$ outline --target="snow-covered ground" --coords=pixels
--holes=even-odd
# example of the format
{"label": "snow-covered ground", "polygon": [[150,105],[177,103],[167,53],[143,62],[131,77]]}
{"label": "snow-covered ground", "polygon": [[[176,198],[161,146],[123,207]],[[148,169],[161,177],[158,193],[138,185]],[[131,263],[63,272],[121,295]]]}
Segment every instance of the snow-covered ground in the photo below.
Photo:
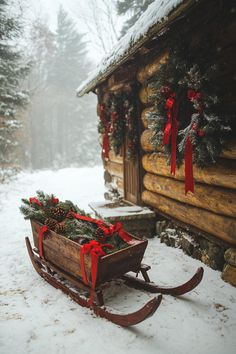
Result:
{"label": "snow-covered ground", "polygon": [[[53,193],[63,200],[70,199],[84,209],[88,209],[88,203],[92,201],[101,201],[103,197],[103,172],[101,167],[93,168],[67,169],[56,171],[45,171],[34,173],[21,173],[16,180],[8,185],[0,186],[0,232],[1,236],[0,271],[0,354],[46,354],[81,354],[90,353],[117,354],[126,352],[131,353],[190,354],[232,354],[236,352],[236,289],[222,281],[219,272],[215,271],[183,254],[181,250],[170,248],[163,244],[156,238],[150,240],[144,261],[152,266],[150,273],[151,278],[163,284],[177,284],[189,279],[199,265],[204,266],[205,272],[204,279],[197,289],[180,298],[165,296],[160,307],[151,318],[132,328],[126,329],[117,326],[103,319],[97,318],[87,309],[81,308],[60,291],[53,288],[38,276],[32,267],[24,243],[24,236],[31,234],[29,223],[25,221],[19,212],[20,198],[34,196],[36,190],[41,189],[48,193]],[[128,289],[124,286],[120,287],[114,285],[105,295],[106,304],[118,310],[127,312],[141,306],[151,295]]]}

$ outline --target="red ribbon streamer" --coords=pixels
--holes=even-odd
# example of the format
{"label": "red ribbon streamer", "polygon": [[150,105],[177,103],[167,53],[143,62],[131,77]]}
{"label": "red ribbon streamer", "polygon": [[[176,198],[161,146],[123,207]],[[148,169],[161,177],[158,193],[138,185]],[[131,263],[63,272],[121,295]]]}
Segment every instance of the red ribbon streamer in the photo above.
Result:
{"label": "red ribbon streamer", "polygon": [[132,237],[122,228],[122,224],[119,222],[115,223],[114,225],[108,226],[101,220],[96,219],[78,214],[74,212],[70,211],[67,216],[71,216],[77,219],[87,221],[93,223],[94,223],[103,230],[105,236],[104,237],[103,242],[108,236],[112,236],[114,233],[118,233],[119,236],[127,243],[132,243]]}
{"label": "red ribbon streamer", "polygon": [[178,122],[177,120],[179,108],[179,104],[176,100],[176,94],[172,93],[168,99],[166,100],[165,109],[167,109],[167,122],[164,130],[163,139],[163,145],[165,145],[169,143],[170,135],[171,137],[171,174],[175,175],[176,169],[176,164],[177,146],[178,126]]}
{"label": "red ribbon streamer", "polygon": [[[85,267],[84,258],[84,254],[90,254],[91,258],[91,272],[92,286],[91,290],[89,303],[92,304],[94,296],[96,284],[97,276],[98,263],[99,257],[106,255],[102,248],[104,247],[109,248],[113,248],[113,246],[109,244],[102,244],[92,239],[88,244],[81,246],[80,253],[80,260],[82,276],[84,283],[88,284]],[[126,243],[131,244],[133,240],[131,236],[122,228],[122,223],[118,222],[113,225],[109,226],[105,224],[102,220],[99,220],[70,211],[67,216],[69,217],[71,216],[77,219],[87,221],[95,224],[104,231],[104,236],[101,241],[104,242],[107,237],[111,236],[116,232]]]}
{"label": "red ribbon streamer", "polygon": [[106,131],[103,138],[102,153],[102,157],[104,158],[108,158],[109,156],[109,139],[108,132]]}
{"label": "red ribbon streamer", "polygon": [[[84,283],[88,284],[85,267],[84,258],[84,254],[90,254],[91,258],[91,273],[92,285],[89,303],[92,304],[94,296],[96,284],[97,276],[98,263],[99,257],[106,255],[102,248],[104,247],[109,248],[113,248],[113,246],[109,244],[102,244],[92,239],[88,244],[81,246],[80,253],[80,260],[82,276]],[[67,216],[69,217],[71,216],[79,220],[87,221],[95,224],[104,231],[104,236],[101,241],[104,242],[107,237],[111,236],[116,232],[126,243],[131,244],[133,240],[131,236],[122,228],[122,223],[118,222],[113,225],[108,226],[101,220],[96,219],[86,216],[70,211]]]}
{"label": "red ribbon streamer", "polygon": [[38,238],[39,236],[39,254],[40,258],[44,258],[43,251],[43,239],[45,235],[48,230],[48,227],[45,225],[44,225],[40,228]]}
{"label": "red ribbon streamer", "polygon": [[194,187],[193,170],[192,153],[193,155],[192,143],[190,139],[190,137],[188,137],[185,146],[185,194],[187,194],[189,190],[190,191],[193,193],[194,193]]}
{"label": "red ribbon streamer", "polygon": [[101,244],[94,240],[92,240],[87,244],[81,246],[80,253],[80,259],[83,282],[88,285],[88,282],[85,267],[84,256],[85,254],[89,254],[91,258],[91,276],[92,284],[89,302],[90,306],[93,302],[97,278],[98,265],[99,257],[104,256],[105,254],[103,247],[110,248],[111,250],[114,246],[107,244]]}

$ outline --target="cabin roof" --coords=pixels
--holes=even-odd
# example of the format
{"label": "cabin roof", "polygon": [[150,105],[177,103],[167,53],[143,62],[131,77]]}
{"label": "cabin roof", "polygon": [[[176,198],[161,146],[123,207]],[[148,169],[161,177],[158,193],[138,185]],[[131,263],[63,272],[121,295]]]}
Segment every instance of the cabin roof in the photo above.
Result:
{"label": "cabin roof", "polygon": [[117,43],[111,52],[103,58],[100,64],[92,71],[87,79],[79,85],[76,91],[78,97],[83,96],[84,94],[94,90],[97,86],[107,79],[117,68],[128,60],[147,42],[152,38],[156,36],[161,36],[165,31],[172,21],[176,19],[180,15],[191,5],[199,1],[200,0],[155,0],[142,15],[139,19]]}

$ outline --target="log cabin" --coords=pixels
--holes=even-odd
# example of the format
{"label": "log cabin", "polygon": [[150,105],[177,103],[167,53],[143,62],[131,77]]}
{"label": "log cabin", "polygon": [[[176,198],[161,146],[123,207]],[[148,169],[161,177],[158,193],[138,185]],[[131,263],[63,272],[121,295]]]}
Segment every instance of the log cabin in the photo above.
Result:
{"label": "log cabin", "polygon": [[[118,43],[110,54],[104,58],[101,64],[86,81],[81,84],[77,90],[78,97],[90,92],[96,93],[98,100],[97,112],[105,129],[100,131],[103,136],[103,161],[105,170],[104,177],[127,201],[137,205],[144,205],[152,208],[158,217],[166,218],[182,228],[190,230],[196,239],[208,242],[214,248],[216,257],[226,254],[223,278],[236,286],[236,141],[236,65],[236,5],[234,0],[165,0],[154,1],[136,23]],[[207,72],[208,68],[214,67],[214,73],[205,86],[217,88],[218,101],[216,114],[229,123],[230,131],[214,160],[204,166],[200,166],[193,161],[192,171],[194,180],[194,189],[185,193],[187,160],[183,159],[182,163],[178,164],[175,173],[169,168],[168,159],[174,159],[172,150],[168,155],[162,145],[153,144],[153,137],[157,134],[149,120],[158,109],[157,94],[158,88],[153,82],[161,82],[162,68],[172,60],[177,46],[180,57],[190,59],[193,65],[198,65]],[[115,136],[119,144],[111,144],[111,127],[106,132],[106,121],[102,111],[109,107],[108,115],[113,114],[113,130],[121,132]],[[211,266],[210,257],[204,250],[198,258]],[[198,140],[201,149],[201,143],[202,130],[198,130]],[[130,159],[130,149],[135,147],[135,155]],[[203,84],[199,90],[208,93]],[[174,65],[174,75],[180,75]],[[179,67],[186,62],[176,62]],[[192,124],[190,131],[196,125]],[[132,135],[132,141],[128,138]]]}

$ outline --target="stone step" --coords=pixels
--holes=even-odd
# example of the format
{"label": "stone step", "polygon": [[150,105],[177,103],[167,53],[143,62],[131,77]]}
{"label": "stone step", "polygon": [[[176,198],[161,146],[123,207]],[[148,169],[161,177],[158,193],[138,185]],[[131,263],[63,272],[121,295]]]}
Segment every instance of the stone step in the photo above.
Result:
{"label": "stone step", "polygon": [[155,212],[146,207],[142,207],[137,205],[132,204],[123,200],[116,202],[109,201],[93,202],[89,204],[90,208],[95,212],[96,217],[110,223],[114,223],[120,221],[122,224],[124,229],[131,233],[140,237],[153,237],[155,234],[155,229],[156,217]]}

